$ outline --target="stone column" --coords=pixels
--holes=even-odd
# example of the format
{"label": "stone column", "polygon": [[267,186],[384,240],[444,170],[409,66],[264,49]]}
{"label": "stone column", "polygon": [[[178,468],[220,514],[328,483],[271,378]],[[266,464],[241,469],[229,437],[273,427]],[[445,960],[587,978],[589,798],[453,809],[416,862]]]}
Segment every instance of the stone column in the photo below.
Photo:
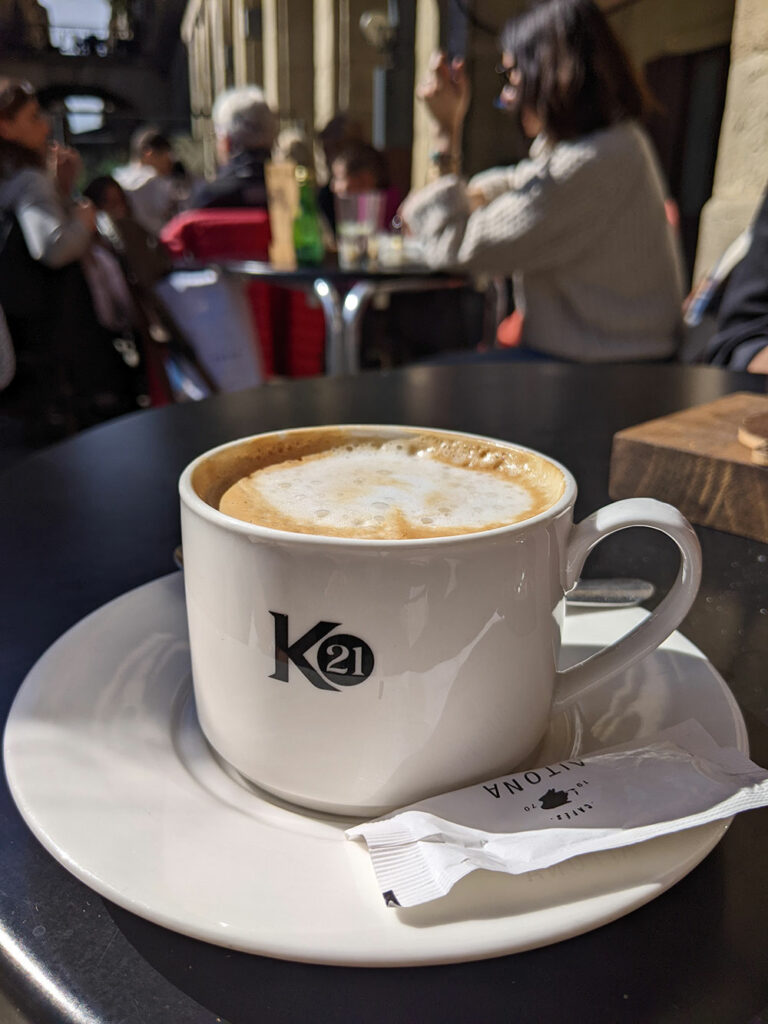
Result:
{"label": "stone column", "polygon": [[254,0],[232,0],[232,30],[234,83],[238,86],[253,85],[263,86],[264,75],[262,43],[262,22],[261,5]]}
{"label": "stone column", "polygon": [[264,85],[267,100],[283,121],[300,121],[310,133],[313,126],[314,102],[314,89],[313,0],[264,0],[262,6]]}
{"label": "stone column", "polygon": [[726,248],[748,224],[768,183],[768,5],[765,0],[736,0],[731,49],[731,60],[712,197],[703,209],[693,281],[698,281],[713,265]]}
{"label": "stone column", "polygon": [[360,31],[359,24],[361,15],[368,10],[386,8],[386,2],[374,3],[370,0],[337,0],[338,63],[337,78],[337,111],[345,112],[364,126],[369,137],[372,131],[373,103],[373,72],[380,60],[375,52],[364,39]]}
{"label": "stone column", "polygon": [[314,127],[321,129],[331,120],[338,110],[338,96],[337,91],[339,56],[339,40],[338,13],[336,0],[314,0]]}
{"label": "stone column", "polygon": [[213,76],[213,83],[214,97],[231,85],[231,38],[229,32],[229,0],[209,0],[206,6],[208,15]]}
{"label": "stone column", "polygon": [[[414,79],[416,84],[422,81],[428,72],[430,56],[440,46],[440,10],[437,0],[417,0],[414,57]],[[413,144],[411,174],[411,188],[419,188],[425,184],[429,167],[429,149],[431,142],[430,120],[422,103],[414,98],[413,121]]]}
{"label": "stone column", "polygon": [[210,21],[208,7],[204,0],[192,0],[187,7],[182,24],[181,33],[188,50],[190,103],[193,137],[202,143],[204,172],[211,175],[215,169],[215,146],[210,119],[210,115],[213,98],[213,83],[211,61]]}

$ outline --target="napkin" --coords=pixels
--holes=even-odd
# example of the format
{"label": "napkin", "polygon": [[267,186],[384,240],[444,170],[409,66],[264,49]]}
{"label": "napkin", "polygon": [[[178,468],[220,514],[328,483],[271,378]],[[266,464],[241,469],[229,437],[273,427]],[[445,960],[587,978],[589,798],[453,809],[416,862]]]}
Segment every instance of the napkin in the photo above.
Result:
{"label": "napkin", "polygon": [[382,896],[389,907],[410,907],[446,895],[459,879],[479,868],[517,874],[546,868],[575,856],[606,849],[613,849],[728,817],[745,810],[768,804],[768,773],[735,748],[719,746],[698,722],[689,720],[643,740],[516,773],[424,800],[345,831],[347,839],[365,839]]}

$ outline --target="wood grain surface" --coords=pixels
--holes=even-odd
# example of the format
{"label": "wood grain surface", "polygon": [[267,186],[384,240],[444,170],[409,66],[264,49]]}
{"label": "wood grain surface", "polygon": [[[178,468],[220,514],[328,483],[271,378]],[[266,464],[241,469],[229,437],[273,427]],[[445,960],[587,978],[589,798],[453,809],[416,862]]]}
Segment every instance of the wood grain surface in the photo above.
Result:
{"label": "wood grain surface", "polygon": [[678,507],[692,522],[768,543],[768,468],[753,463],[751,450],[739,441],[739,428],[748,417],[768,413],[768,396],[737,392],[714,401],[622,430],[614,435],[610,467],[609,490],[612,498],[620,498],[644,495],[664,500]]}

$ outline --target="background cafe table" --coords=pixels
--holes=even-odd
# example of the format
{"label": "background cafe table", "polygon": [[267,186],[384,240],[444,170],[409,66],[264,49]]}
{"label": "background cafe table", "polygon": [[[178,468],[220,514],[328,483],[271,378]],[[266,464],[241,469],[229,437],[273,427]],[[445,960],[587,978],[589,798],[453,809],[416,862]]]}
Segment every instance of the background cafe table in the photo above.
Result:
{"label": "background cafe table", "polygon": [[[111,904],[80,883],[43,850],[22,822],[4,786],[0,803],[0,1020],[5,1022],[167,1024],[321,1021],[561,1022],[704,1022],[755,1024],[768,1020],[768,816],[762,810],[739,816],[714,850],[682,880],[640,908],[591,932],[549,946],[496,959],[436,966],[383,969],[328,967],[236,953],[165,930]],[[176,478],[196,453],[231,438],[267,429],[339,421],[412,423],[480,432],[537,447],[570,466],[580,484],[577,519],[606,502],[611,436],[620,428],[738,390],[764,390],[765,379],[700,367],[603,367],[491,364],[478,366],[416,367],[390,373],[298,381],[139,414],[99,427],[9,468],[0,484],[2,719],[27,670],[61,633],[105,602],[173,570],[171,551],[179,541]],[[703,589],[682,629],[727,679],[745,716],[754,760],[768,766],[768,546],[700,528],[704,559]],[[670,544],[649,531],[634,531],[603,543],[588,564],[588,575],[642,575],[663,588],[677,571]]]}
{"label": "background cafe table", "polygon": [[[406,292],[427,292],[458,288],[467,285],[471,279],[466,276],[435,271],[423,264],[405,263],[399,267],[363,267],[344,271],[334,262],[328,261],[317,267],[301,267],[291,270],[280,269],[267,262],[248,260],[219,260],[215,263],[224,273],[249,278],[262,278],[272,283],[296,289],[315,296],[319,301],[325,317],[326,335],[326,375],[333,376],[359,372],[363,321],[364,314],[374,296]],[[502,279],[490,278],[488,287],[493,289],[494,327],[506,313],[506,293]]]}

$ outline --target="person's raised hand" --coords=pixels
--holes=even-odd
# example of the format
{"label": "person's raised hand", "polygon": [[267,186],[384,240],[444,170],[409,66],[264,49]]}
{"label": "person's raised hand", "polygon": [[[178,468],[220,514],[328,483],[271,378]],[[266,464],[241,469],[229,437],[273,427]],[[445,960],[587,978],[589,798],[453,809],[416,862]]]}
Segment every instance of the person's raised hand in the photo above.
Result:
{"label": "person's raised hand", "polygon": [[53,173],[62,194],[67,197],[71,195],[82,168],[82,161],[78,152],[74,149],[54,143],[51,148],[50,160]]}
{"label": "person's raised hand", "polygon": [[463,59],[455,58],[449,62],[443,52],[437,52],[431,56],[428,74],[416,90],[417,97],[423,101],[440,132],[447,135],[453,135],[461,128],[468,109],[470,98],[470,88]]}

